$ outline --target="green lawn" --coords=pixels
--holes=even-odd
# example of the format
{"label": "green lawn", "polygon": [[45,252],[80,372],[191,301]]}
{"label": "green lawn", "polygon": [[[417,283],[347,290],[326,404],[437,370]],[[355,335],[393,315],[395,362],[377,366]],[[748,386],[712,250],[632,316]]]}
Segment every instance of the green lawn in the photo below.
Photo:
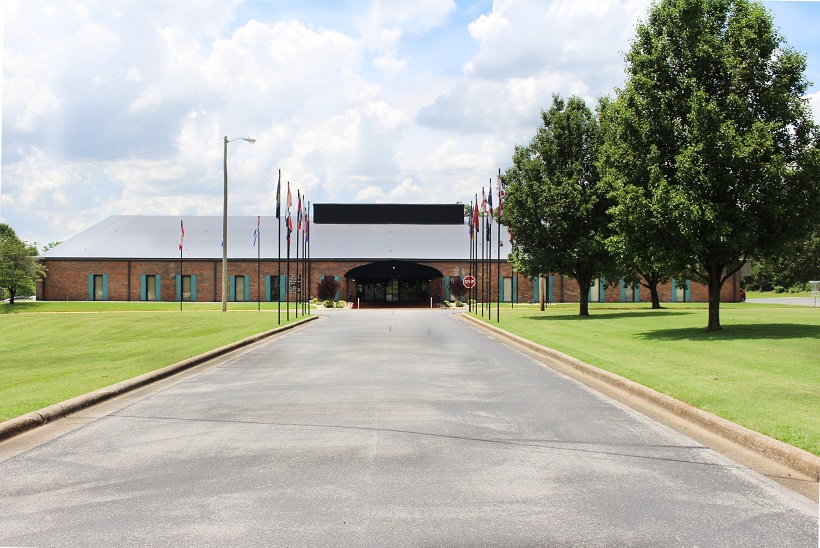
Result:
{"label": "green lawn", "polygon": [[545,346],[561,351],[585,362],[625,377],[742,425],[820,456],[820,327],[820,308],[743,303],[721,304],[722,331],[715,333],[706,332],[707,315],[706,304],[665,304],[662,310],[651,310],[645,305],[590,305],[590,318],[578,317],[578,304],[552,305],[543,313],[535,306],[501,307],[501,324],[496,323],[493,309],[492,324]]}
{"label": "green lawn", "polygon": [[[21,303],[0,305],[0,420],[5,420],[171,364],[261,332],[277,327],[278,313],[275,303],[263,303],[263,312],[256,312],[256,303],[230,303],[228,313],[221,313],[221,303],[186,303],[180,313],[178,303]],[[295,312],[291,303],[290,322],[296,321]],[[283,304],[282,324],[286,323],[287,314]]]}

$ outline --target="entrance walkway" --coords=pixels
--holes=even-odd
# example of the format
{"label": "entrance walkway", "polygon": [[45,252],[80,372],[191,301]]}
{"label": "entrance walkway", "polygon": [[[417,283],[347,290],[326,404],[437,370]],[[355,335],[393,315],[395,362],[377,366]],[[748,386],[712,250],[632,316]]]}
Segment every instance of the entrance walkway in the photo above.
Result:
{"label": "entrance walkway", "polygon": [[[431,309],[430,303],[416,302],[371,302],[368,301],[364,302],[358,302],[358,309]],[[354,300],[352,304],[354,309],[357,308],[357,304]],[[432,309],[440,309],[440,307],[434,305]]]}

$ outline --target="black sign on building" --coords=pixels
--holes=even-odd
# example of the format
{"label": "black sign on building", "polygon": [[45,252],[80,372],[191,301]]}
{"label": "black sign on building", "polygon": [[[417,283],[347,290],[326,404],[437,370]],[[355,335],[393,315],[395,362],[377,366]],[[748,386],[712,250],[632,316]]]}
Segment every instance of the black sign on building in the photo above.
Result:
{"label": "black sign on building", "polygon": [[464,204],[313,204],[313,222],[317,224],[394,224],[427,225],[464,225]]}

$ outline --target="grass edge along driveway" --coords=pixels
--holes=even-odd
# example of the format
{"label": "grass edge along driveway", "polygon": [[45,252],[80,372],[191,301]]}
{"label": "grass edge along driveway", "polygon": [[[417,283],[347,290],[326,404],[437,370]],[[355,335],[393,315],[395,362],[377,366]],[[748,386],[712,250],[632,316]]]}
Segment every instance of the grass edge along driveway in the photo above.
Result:
{"label": "grass edge along driveway", "polygon": [[[820,309],[801,307],[741,303],[721,305],[722,332],[706,332],[706,304],[666,304],[662,310],[652,310],[646,305],[591,305],[589,317],[578,317],[578,304],[552,305],[542,313],[536,305],[502,306],[498,324],[494,307],[490,323],[533,342],[563,352],[589,364],[616,374],[736,423],[820,456],[820,415],[816,412],[820,397]],[[486,321],[480,311],[475,316]]]}
{"label": "grass edge along driveway", "polygon": [[[199,307],[179,313],[178,304],[163,308],[100,303],[93,307],[85,302],[73,307],[59,302],[54,307],[40,302],[38,307],[33,307],[5,305],[0,317],[0,422],[129,379],[277,327],[279,314],[275,307],[256,312],[256,303],[245,311],[240,308],[223,313],[208,307]],[[296,321],[295,310],[291,309],[289,322],[283,308],[281,325]],[[30,309],[41,313],[26,313]]]}

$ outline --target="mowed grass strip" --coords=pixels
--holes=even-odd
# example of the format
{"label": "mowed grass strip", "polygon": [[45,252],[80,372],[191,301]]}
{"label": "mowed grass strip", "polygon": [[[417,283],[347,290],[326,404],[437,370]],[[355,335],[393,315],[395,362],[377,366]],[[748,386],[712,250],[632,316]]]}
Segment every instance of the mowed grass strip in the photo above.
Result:
{"label": "mowed grass strip", "polygon": [[[277,311],[231,311],[221,314],[219,304],[210,307],[212,311],[180,311],[159,312],[142,310],[137,312],[108,311],[118,306],[85,308],[88,303],[82,303],[86,313],[20,313],[27,307],[19,307],[15,313],[0,315],[0,420],[5,420],[166,366],[242,339],[277,327]],[[39,306],[35,310],[47,312],[50,306]],[[295,310],[290,311],[290,322],[295,321]],[[287,323],[283,307],[282,324]]]}
{"label": "mowed grass strip", "polygon": [[722,332],[706,332],[707,310],[704,304],[667,304],[663,310],[651,310],[645,305],[590,305],[590,318],[578,317],[578,305],[552,305],[543,313],[535,306],[502,307],[498,325],[494,307],[491,323],[534,342],[563,352],[585,362],[629,379],[724,418],[820,456],[820,308],[743,303],[721,305]]}

